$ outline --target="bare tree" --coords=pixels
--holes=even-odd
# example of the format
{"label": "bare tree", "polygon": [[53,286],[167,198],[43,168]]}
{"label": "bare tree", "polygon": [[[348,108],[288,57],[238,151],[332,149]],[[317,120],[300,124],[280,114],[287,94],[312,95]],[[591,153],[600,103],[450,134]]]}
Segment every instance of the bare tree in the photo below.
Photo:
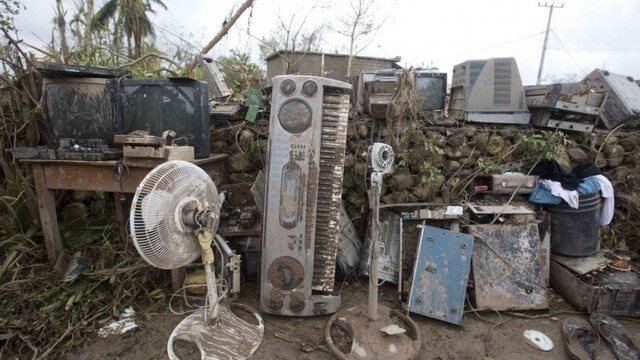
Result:
{"label": "bare tree", "polygon": [[384,19],[376,25],[376,17],[378,9],[374,6],[375,0],[350,0],[349,4],[352,11],[338,17],[336,26],[332,29],[339,34],[349,38],[348,51],[347,80],[351,77],[351,69],[353,57],[362,51],[372,42],[381,26],[384,24]]}
{"label": "bare tree", "polygon": [[[286,64],[286,73],[289,73],[292,66],[301,59],[305,52],[321,51],[323,39],[323,35],[328,26],[326,21],[314,22],[311,27],[309,19],[314,17],[322,10],[328,7],[321,3],[317,3],[308,9],[301,8],[296,11],[288,19],[278,14],[276,15],[277,21],[276,27],[268,37],[263,37],[259,46],[261,55],[263,59],[276,52],[282,57]],[[295,55],[296,51],[303,54]]]}

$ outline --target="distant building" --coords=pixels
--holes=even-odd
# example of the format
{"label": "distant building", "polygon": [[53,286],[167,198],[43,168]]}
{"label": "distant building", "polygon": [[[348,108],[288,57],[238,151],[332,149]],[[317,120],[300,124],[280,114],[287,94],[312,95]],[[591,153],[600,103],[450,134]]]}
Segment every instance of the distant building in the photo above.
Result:
{"label": "distant building", "polygon": [[[348,55],[344,54],[324,53],[318,52],[288,51],[278,51],[270,55],[265,59],[267,63],[267,78],[270,80],[273,76],[288,74],[298,74],[322,76],[342,81],[347,81],[346,77],[348,60]],[[401,57],[389,58],[366,57],[356,56],[352,59],[351,74],[352,77],[364,70],[395,69],[403,69],[397,63],[401,61]]]}

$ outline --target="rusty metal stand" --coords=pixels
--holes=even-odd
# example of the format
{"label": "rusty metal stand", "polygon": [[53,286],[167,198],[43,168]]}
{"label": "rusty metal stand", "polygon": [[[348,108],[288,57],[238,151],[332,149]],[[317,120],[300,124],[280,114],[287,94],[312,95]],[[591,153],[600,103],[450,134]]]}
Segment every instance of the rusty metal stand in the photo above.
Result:
{"label": "rusty metal stand", "polygon": [[[372,160],[372,165],[370,201],[372,211],[371,228],[372,240],[370,245],[371,263],[369,280],[368,303],[367,308],[360,306],[340,311],[332,316],[325,329],[325,337],[329,348],[333,355],[340,359],[412,359],[417,356],[421,343],[421,335],[417,324],[407,316],[397,311],[378,304],[378,260],[380,251],[378,238],[379,230],[379,201],[383,175],[389,171],[393,160],[393,153],[389,146],[381,151],[386,153],[384,167]],[[331,336],[331,329],[334,324],[347,332],[352,339],[352,345],[349,353],[342,352],[334,343]],[[406,326],[398,326],[402,322]]]}

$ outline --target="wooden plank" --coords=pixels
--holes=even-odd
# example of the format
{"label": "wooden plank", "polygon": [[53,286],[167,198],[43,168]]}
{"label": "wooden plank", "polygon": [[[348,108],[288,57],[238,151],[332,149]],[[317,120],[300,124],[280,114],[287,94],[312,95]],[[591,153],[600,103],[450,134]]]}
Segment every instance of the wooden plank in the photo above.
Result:
{"label": "wooden plank", "polygon": [[43,164],[43,168],[47,181],[47,188],[52,189],[83,190],[88,191],[117,192],[134,193],[137,186],[146,175],[153,167],[145,168],[130,166],[126,166],[124,173],[122,175],[122,182],[113,179],[114,165],[92,164],[85,162],[79,162],[77,163],[51,164]]}
{"label": "wooden plank", "polygon": [[59,256],[63,251],[63,246],[60,235],[56,211],[54,191],[47,188],[47,184],[42,164],[34,164],[32,168],[36,190],[39,213],[47,257],[50,264],[55,265]]}

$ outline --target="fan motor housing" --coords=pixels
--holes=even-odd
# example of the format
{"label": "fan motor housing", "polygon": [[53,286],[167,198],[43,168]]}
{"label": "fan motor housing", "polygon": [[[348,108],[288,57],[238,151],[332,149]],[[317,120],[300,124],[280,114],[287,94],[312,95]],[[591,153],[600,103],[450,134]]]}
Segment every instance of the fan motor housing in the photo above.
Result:
{"label": "fan motor housing", "polygon": [[260,305],[261,310],[268,313],[295,316],[319,315],[336,312],[340,304],[340,297],[333,294],[337,251],[340,234],[341,199],[350,90],[349,84],[331,79],[311,76],[285,75],[274,77],[271,110],[269,148],[263,217]]}

